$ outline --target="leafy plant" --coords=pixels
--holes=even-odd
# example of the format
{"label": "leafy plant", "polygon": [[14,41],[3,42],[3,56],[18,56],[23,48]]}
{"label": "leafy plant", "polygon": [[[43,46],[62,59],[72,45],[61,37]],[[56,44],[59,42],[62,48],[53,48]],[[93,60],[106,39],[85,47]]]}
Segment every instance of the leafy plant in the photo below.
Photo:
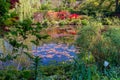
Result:
{"label": "leafy plant", "polygon": [[[34,64],[33,62],[34,75],[34,79],[37,80],[38,78],[38,76],[40,72],[39,73],[40,69],[39,71],[40,64],[40,60],[39,56],[36,56],[33,60]],[[40,77],[41,77],[41,76],[40,75]]]}
{"label": "leafy plant", "polygon": [[111,61],[110,62],[111,64],[115,64],[119,65],[118,60],[119,62],[119,47],[118,49],[119,43],[116,42],[119,42],[119,28],[117,28],[114,26],[111,27],[113,28],[107,27],[107,28],[102,26],[101,23],[95,23],[93,22],[89,24],[88,25],[83,27],[80,29],[80,33],[79,33],[80,35],[77,40],[77,44],[76,45],[80,47],[81,52],[88,52],[92,53],[95,59],[95,60],[99,65],[100,66],[104,66],[102,65],[105,60]]}
{"label": "leafy plant", "polygon": [[19,15],[19,20],[22,21],[29,18],[30,20],[33,15],[35,11],[36,12],[39,8],[40,9],[41,4],[39,0],[19,0],[19,2],[16,6],[15,10]]}
{"label": "leafy plant", "polygon": [[22,71],[18,71],[14,69],[15,70],[1,70],[0,73],[1,77],[0,75],[0,80],[20,80],[22,79],[27,80],[32,79],[31,73],[32,75],[31,71],[27,70]]}

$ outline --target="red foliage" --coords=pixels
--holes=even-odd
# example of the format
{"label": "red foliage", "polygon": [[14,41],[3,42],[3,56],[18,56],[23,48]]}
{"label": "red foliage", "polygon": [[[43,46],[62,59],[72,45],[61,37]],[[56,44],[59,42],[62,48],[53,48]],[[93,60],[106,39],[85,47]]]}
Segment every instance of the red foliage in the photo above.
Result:
{"label": "red foliage", "polygon": [[71,14],[69,12],[65,11],[62,11],[58,12],[58,18],[60,19],[64,19],[69,18],[67,17]]}
{"label": "red foliage", "polygon": [[47,13],[47,17],[51,18],[55,20],[61,19],[61,20],[69,18],[70,19],[79,19],[77,18],[82,19],[83,19],[83,16],[81,16],[77,14],[71,14],[67,11],[61,11],[57,12],[53,11],[48,11]]}
{"label": "red foliage", "polygon": [[47,13],[47,17],[52,18],[56,20],[57,19],[63,19],[61,20],[68,18],[70,14],[68,11],[62,11],[56,12],[52,11],[48,11]]}
{"label": "red foliage", "polygon": [[19,0],[10,0],[11,7],[10,5],[10,7],[11,9],[15,7],[15,4],[19,2]]}
{"label": "red foliage", "polygon": [[67,29],[67,33],[72,35],[76,35],[77,33],[75,29],[70,27],[70,28]]}
{"label": "red foliage", "polygon": [[69,32],[70,34],[75,35],[77,34],[76,31],[73,31]]}
{"label": "red foliage", "polygon": [[70,27],[68,28],[55,28],[51,29],[53,28],[47,30],[48,35],[49,35],[54,38],[63,37],[72,35],[76,35],[77,33],[75,29]]}
{"label": "red foliage", "polygon": [[68,17],[71,19],[75,19],[79,18],[79,15],[77,14],[72,14]]}
{"label": "red foliage", "polygon": [[50,11],[48,11],[46,15],[48,19],[49,17],[50,21],[52,19],[56,19],[54,20],[58,19],[58,12]]}

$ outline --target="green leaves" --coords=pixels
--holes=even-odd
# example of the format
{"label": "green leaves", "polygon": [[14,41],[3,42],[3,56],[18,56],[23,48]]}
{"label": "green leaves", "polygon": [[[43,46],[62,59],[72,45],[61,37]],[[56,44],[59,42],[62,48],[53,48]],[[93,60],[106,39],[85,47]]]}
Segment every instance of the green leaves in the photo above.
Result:
{"label": "green leaves", "polygon": [[9,42],[13,47],[17,48],[21,47],[22,43],[21,42],[17,42],[17,41],[13,39],[14,40],[10,39]]}
{"label": "green leaves", "polygon": [[0,0],[0,16],[4,16],[8,11],[10,7],[10,3],[9,3],[5,0]]}
{"label": "green leaves", "polygon": [[84,56],[85,55],[86,55],[85,53],[88,52],[86,53],[91,52],[93,56],[93,57],[95,60],[99,65],[99,66],[103,66],[103,62],[104,60],[108,60],[109,61],[111,65],[116,64],[116,65],[120,65],[119,63],[120,59],[119,60],[120,54],[120,30],[119,26],[112,25],[110,26],[103,26],[102,28],[102,25],[98,25],[101,23],[93,21],[89,24],[86,24],[88,25],[82,27],[79,32],[79,36],[76,41],[76,45],[80,47],[81,52],[84,52]]}
{"label": "green leaves", "polygon": [[44,35],[37,34],[35,35],[39,40],[46,39],[47,39],[48,35]]}
{"label": "green leaves", "polygon": [[33,60],[34,64],[33,62],[34,70],[34,79],[37,80],[38,76],[39,71],[38,73],[39,67],[40,60],[39,56],[36,56]]}
{"label": "green leaves", "polygon": [[109,30],[106,34],[108,34],[105,36],[110,38],[108,39],[111,39],[112,43],[120,48],[120,28],[113,28]]}
{"label": "green leaves", "polygon": [[9,55],[7,55],[4,57],[0,57],[0,60],[4,62],[15,59],[19,56],[19,54],[13,55],[7,54]]}

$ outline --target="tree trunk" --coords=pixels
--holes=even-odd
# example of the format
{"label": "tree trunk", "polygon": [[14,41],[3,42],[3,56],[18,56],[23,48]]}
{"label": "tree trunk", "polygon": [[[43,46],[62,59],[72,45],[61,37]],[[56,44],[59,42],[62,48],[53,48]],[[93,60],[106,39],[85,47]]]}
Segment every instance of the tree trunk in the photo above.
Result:
{"label": "tree trunk", "polygon": [[119,1],[120,0],[115,0],[116,6],[115,11],[117,12],[118,11]]}

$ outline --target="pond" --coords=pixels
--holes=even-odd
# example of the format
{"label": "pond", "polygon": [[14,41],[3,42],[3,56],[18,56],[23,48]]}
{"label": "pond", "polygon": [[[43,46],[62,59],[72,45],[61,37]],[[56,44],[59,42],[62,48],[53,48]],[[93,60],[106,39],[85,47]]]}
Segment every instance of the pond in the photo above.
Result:
{"label": "pond", "polygon": [[56,63],[68,61],[72,61],[72,59],[76,57],[76,53],[75,55],[76,50],[74,45],[69,46],[66,44],[61,44],[52,43],[48,44],[44,44],[43,46],[37,47],[37,50],[34,46],[33,49],[33,53],[35,56],[39,56],[41,59],[41,61],[43,65],[47,65],[52,63],[55,64]]}
{"label": "pond", "polygon": [[[29,40],[25,43],[29,46],[31,54],[33,54],[33,56],[39,56],[41,59],[41,63],[42,65],[46,65],[55,64],[61,62],[59,63],[63,62],[67,62],[65,61],[69,62],[69,61],[71,62],[73,58],[76,58],[76,51],[77,51],[74,45],[70,43],[73,43],[74,42],[74,38],[76,34],[72,34],[75,33],[76,30],[75,29],[74,30],[75,26],[71,26],[69,25],[67,26],[63,27],[65,26],[60,27],[62,26],[53,27],[49,30],[50,29],[46,29],[49,31],[48,34],[49,36],[50,34],[50,38],[48,40],[44,41],[43,42],[40,46],[37,46],[37,47],[32,44],[27,43]],[[5,41],[4,42],[1,38],[0,45],[1,45],[0,49],[0,53],[11,53],[12,49],[12,46]],[[3,63],[0,62],[0,66],[1,64],[3,65],[7,65],[7,66],[11,65],[15,64],[14,65],[18,66],[19,62],[19,60],[15,62],[14,61],[10,61]],[[22,58],[20,62],[22,65],[26,65],[25,61],[26,62],[28,63],[26,64],[30,63],[30,62],[29,58],[28,60],[23,59],[27,57],[24,55],[20,58]],[[52,36],[54,35],[57,35],[57,37]],[[62,34],[64,36],[58,36]],[[57,27],[57,32],[56,30]]]}

